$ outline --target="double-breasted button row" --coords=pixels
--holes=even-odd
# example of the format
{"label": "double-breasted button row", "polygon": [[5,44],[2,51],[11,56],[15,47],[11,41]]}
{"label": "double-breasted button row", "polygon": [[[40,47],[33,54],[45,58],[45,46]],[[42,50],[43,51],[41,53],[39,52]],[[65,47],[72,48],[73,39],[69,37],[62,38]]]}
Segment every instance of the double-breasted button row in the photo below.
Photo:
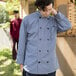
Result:
{"label": "double-breasted button row", "polygon": [[[47,27],[47,31],[48,30],[51,28]],[[39,28],[42,29],[42,27]]]}
{"label": "double-breasted button row", "polygon": [[[46,63],[49,63],[49,61],[46,61]],[[38,61],[39,64],[42,62]]]}
{"label": "double-breasted button row", "polygon": [[[39,50],[40,53],[42,50]],[[46,51],[49,52],[49,50]]]}
{"label": "double-breasted button row", "polygon": [[[49,41],[51,39],[48,38],[47,40]],[[40,41],[43,39],[39,38]]]}
{"label": "double-breasted button row", "polygon": [[49,41],[51,39],[46,39]]}

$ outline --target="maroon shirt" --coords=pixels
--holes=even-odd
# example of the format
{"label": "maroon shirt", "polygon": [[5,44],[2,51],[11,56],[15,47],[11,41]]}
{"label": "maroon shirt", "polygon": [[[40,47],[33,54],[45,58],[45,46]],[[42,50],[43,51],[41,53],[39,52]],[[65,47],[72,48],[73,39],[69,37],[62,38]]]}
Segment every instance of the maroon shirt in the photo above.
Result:
{"label": "maroon shirt", "polygon": [[20,27],[22,20],[23,19],[17,18],[19,19],[15,19],[11,21],[10,22],[10,34],[12,38],[13,39],[18,41],[19,39],[19,33]]}

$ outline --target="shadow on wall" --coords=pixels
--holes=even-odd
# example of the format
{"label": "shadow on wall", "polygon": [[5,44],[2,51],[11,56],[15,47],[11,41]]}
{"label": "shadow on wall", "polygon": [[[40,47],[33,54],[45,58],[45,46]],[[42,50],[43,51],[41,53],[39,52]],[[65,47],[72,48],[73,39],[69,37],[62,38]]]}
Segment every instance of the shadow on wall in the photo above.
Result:
{"label": "shadow on wall", "polygon": [[67,17],[67,4],[62,4],[64,5],[60,5],[58,8],[58,10],[62,13]]}
{"label": "shadow on wall", "polygon": [[60,66],[60,71],[62,72],[62,76],[76,76],[76,74],[74,73],[76,73],[75,69],[76,65],[75,63],[76,61],[75,62],[76,58],[75,60],[76,54],[76,37],[58,37],[57,40],[57,54]]}
{"label": "shadow on wall", "polygon": [[57,45],[57,54],[59,62],[61,72],[63,73],[63,76],[74,76],[74,74],[72,70],[67,62],[65,58],[61,52],[61,51],[58,47]]}
{"label": "shadow on wall", "polygon": [[68,37],[68,40],[66,37],[65,39],[69,45],[72,50],[73,53],[76,57],[76,37]]}

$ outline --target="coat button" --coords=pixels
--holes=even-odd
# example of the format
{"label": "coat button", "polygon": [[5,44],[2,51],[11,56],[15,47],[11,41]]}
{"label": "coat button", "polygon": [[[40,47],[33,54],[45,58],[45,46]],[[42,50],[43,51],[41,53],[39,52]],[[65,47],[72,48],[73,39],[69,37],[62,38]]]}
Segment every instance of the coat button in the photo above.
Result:
{"label": "coat button", "polygon": [[48,39],[47,39],[48,41],[50,40]]}
{"label": "coat button", "polygon": [[41,52],[41,50],[38,51]]}
{"label": "coat button", "polygon": [[39,28],[42,29],[42,27]]}
{"label": "coat button", "polygon": [[43,40],[41,38],[38,40]]}
{"label": "coat button", "polygon": [[46,62],[49,63],[49,61]]}
{"label": "coat button", "polygon": [[49,18],[46,19],[49,20]]}
{"label": "coat button", "polygon": [[46,51],[49,52],[49,50]]}
{"label": "coat button", "polygon": [[38,63],[41,63],[39,60]]}
{"label": "coat button", "polygon": [[41,19],[41,15],[39,18]]}
{"label": "coat button", "polygon": [[49,30],[49,27],[46,28]]}

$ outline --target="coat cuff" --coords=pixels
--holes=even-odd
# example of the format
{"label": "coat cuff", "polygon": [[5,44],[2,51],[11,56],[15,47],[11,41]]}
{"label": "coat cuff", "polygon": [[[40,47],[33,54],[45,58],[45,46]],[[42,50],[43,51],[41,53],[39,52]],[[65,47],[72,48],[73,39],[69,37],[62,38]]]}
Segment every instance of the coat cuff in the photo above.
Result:
{"label": "coat cuff", "polygon": [[57,19],[57,21],[59,21],[63,19],[64,19],[65,16],[61,13],[58,11],[56,15],[54,15],[55,19]]}

